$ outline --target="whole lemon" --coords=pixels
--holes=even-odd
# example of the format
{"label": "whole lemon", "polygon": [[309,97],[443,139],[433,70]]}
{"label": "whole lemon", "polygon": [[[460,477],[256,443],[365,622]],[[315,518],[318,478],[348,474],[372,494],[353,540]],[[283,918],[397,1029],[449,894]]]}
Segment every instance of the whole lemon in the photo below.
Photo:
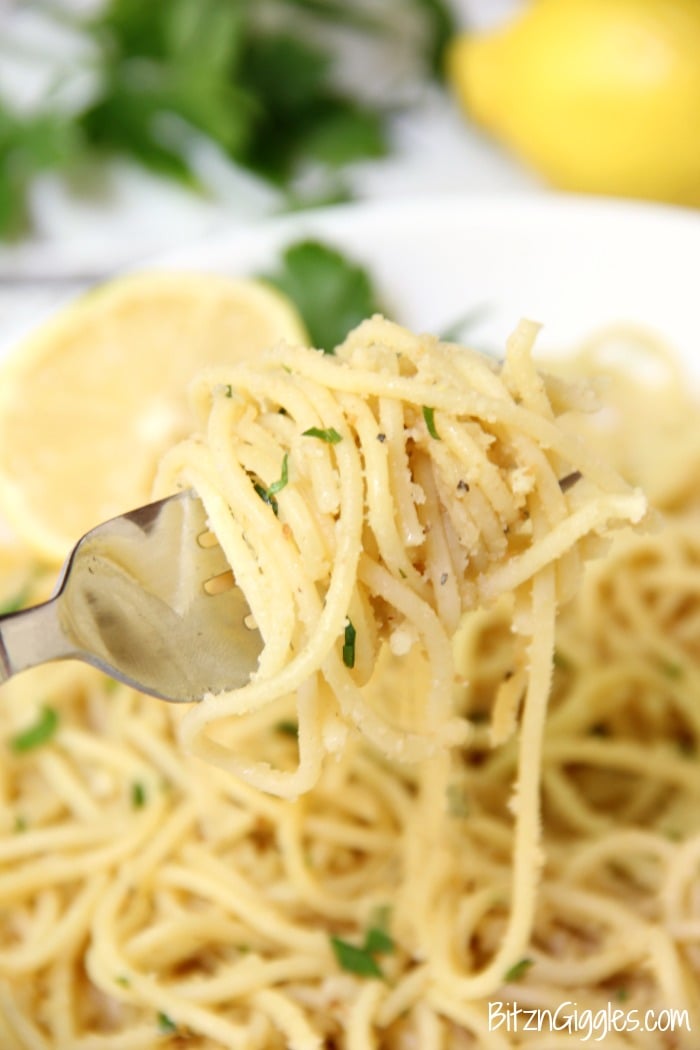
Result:
{"label": "whole lemon", "polygon": [[456,37],[447,56],[447,77],[466,113],[554,185],[569,190],[661,200],[675,203],[700,204],[700,0],[534,0],[520,15],[492,33]]}

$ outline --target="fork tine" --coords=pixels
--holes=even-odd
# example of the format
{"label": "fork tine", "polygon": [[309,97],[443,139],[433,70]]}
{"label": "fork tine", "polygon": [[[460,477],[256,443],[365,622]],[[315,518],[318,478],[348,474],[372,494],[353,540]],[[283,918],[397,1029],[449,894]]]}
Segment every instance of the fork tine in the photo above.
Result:
{"label": "fork tine", "polygon": [[66,563],[53,599],[31,610],[1,618],[0,649],[5,641],[6,657],[0,668],[0,679],[48,659],[75,657],[90,662],[133,686],[167,700],[188,702],[245,684],[255,670],[264,641],[250,620],[250,610],[242,591],[237,588],[223,550],[209,529],[205,509],[193,491],[188,490],[119,516],[94,528],[79,541]]}

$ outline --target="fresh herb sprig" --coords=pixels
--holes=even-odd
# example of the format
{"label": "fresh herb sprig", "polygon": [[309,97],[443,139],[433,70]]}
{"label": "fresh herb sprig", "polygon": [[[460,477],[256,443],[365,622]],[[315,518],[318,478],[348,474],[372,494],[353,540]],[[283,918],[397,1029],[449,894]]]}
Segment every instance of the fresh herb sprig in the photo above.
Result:
{"label": "fresh herb sprig", "polygon": [[504,982],[510,982],[517,981],[524,977],[535,962],[530,958],[524,957],[511,966],[504,975]]}
{"label": "fresh herb sprig", "polygon": [[332,353],[354,327],[374,314],[383,312],[373,280],[366,268],[331,246],[312,239],[291,243],[282,253],[280,264],[276,270],[262,277],[291,299],[299,311],[307,328],[312,345],[326,353]]}
{"label": "fresh herb sprig", "polygon": [[380,909],[375,919],[366,931],[364,942],[360,945],[356,945],[336,936],[331,936],[331,945],[338,964],[345,971],[362,977],[383,978],[384,975],[376,957],[393,953],[395,949],[395,943],[388,930],[389,913],[387,909]]}
{"label": "fresh herb sprig", "polygon": [[[80,20],[58,1],[52,5],[26,0],[26,8],[35,7],[42,17],[71,24],[86,45],[93,88],[69,111],[59,106],[53,91],[36,113],[25,115],[0,107],[0,239],[19,235],[32,223],[27,200],[35,177],[46,170],[73,173],[101,158],[119,154],[194,188],[200,181],[192,161],[194,143],[203,136],[225,156],[280,188],[290,204],[299,204],[298,176],[311,164],[327,174],[320,191],[323,198],[337,199],[346,192],[341,170],[353,161],[383,156],[388,150],[386,102],[369,103],[362,88],[338,88],[330,29],[344,28],[390,50],[396,46],[399,7],[390,3],[385,11],[335,0],[170,0],[160,3],[141,0],[108,0],[96,13]],[[407,9],[421,19],[425,32],[416,35],[416,63],[437,72],[445,44],[455,29],[447,0],[408,0]]]}
{"label": "fresh herb sprig", "polygon": [[313,426],[302,432],[302,436],[313,437],[328,444],[337,444],[343,439],[335,428],[320,428]]}
{"label": "fresh herb sprig", "polygon": [[59,727],[59,716],[55,709],[45,704],[41,709],[36,720],[25,729],[12,736],[9,742],[11,750],[17,754],[22,754],[32,751],[52,740]]}
{"label": "fresh herb sprig", "polygon": [[287,486],[289,478],[288,465],[288,453],[285,453],[282,460],[281,471],[280,477],[266,488],[258,482],[253,483],[255,490],[262,500],[270,506],[276,517],[279,512],[279,508],[276,496],[281,491]]}

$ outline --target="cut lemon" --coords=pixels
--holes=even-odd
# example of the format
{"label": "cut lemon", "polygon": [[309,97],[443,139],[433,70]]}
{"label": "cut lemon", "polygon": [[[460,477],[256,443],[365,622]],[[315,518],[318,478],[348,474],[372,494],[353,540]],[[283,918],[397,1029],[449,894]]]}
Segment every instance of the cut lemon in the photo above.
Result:
{"label": "cut lemon", "polygon": [[194,427],[186,390],[200,368],[241,359],[279,341],[306,342],[306,332],[294,307],[278,292],[261,283],[208,274],[146,273],[116,279],[88,293],[19,345],[0,370],[0,514],[41,557],[60,563],[81,534],[101,521],[148,501],[157,465],[164,452]]}

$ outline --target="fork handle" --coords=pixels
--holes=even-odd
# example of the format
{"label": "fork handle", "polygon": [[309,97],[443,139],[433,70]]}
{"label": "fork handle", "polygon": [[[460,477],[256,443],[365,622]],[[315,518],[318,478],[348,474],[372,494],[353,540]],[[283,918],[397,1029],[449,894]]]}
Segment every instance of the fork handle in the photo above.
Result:
{"label": "fork handle", "polygon": [[64,635],[59,622],[57,602],[53,599],[34,607],[0,617],[0,684],[18,672],[51,660],[74,656],[75,648]]}

